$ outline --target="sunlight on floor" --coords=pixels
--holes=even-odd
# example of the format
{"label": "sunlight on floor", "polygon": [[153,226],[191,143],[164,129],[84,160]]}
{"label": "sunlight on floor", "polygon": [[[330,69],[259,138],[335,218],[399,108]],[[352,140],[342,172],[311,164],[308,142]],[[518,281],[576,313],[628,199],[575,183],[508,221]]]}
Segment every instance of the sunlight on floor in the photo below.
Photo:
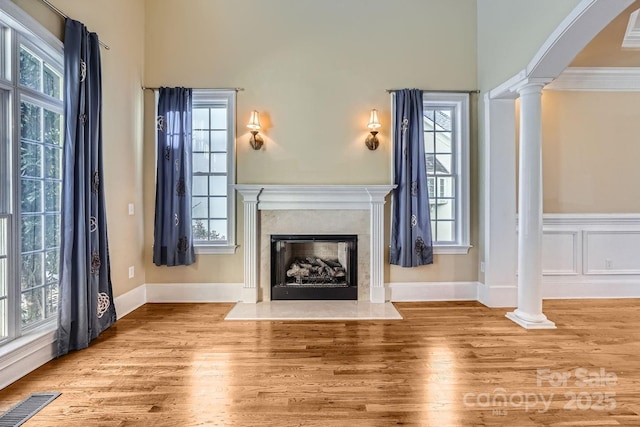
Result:
{"label": "sunlight on floor", "polygon": [[460,402],[461,397],[458,392],[457,385],[457,369],[454,352],[446,346],[438,346],[430,350],[428,357],[428,364],[431,369],[431,373],[426,379],[425,411],[427,415],[428,425],[458,425],[458,411],[453,409],[458,407]]}

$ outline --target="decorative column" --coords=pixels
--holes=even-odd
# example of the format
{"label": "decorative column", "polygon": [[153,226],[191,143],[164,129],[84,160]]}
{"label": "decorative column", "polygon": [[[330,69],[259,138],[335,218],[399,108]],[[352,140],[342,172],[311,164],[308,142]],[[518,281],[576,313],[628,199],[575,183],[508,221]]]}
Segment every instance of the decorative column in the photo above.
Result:
{"label": "decorative column", "polygon": [[370,299],[372,303],[385,303],[386,297],[384,282],[384,195],[382,197],[375,200],[372,196],[370,208]]}
{"label": "decorative column", "polygon": [[518,306],[515,311],[507,313],[508,318],[527,329],[544,329],[555,328],[555,324],[542,313],[542,221],[543,217],[542,188],[542,136],[541,103],[542,89],[547,82],[535,81],[528,81],[516,89],[520,96],[520,135],[519,158],[518,247]]}
{"label": "decorative column", "polygon": [[263,189],[243,189],[241,193],[243,197],[244,213],[244,284],[242,292],[242,302],[249,303],[256,303],[259,297],[258,266],[259,259],[258,248],[258,238],[259,234],[258,227],[258,197]]}

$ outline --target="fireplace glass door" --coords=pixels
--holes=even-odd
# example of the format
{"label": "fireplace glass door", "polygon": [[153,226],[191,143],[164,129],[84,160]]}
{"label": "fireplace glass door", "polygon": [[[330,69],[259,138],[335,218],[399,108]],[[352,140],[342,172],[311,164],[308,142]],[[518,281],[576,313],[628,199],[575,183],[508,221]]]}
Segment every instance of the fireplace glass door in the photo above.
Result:
{"label": "fireplace glass door", "polygon": [[271,235],[271,300],[357,300],[357,235]]}

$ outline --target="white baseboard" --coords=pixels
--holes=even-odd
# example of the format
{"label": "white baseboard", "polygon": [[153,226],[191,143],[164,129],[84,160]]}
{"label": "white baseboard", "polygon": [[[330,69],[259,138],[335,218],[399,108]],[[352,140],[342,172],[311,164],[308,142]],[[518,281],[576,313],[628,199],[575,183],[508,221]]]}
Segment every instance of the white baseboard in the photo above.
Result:
{"label": "white baseboard", "polygon": [[637,278],[622,280],[618,278],[600,278],[587,280],[583,277],[578,281],[571,278],[554,277],[553,280],[544,280],[542,285],[543,299],[601,299],[624,298],[640,298],[640,279]]}
{"label": "white baseboard", "polygon": [[34,336],[22,337],[3,346],[0,358],[0,371],[2,374],[0,377],[0,389],[6,387],[56,357],[56,331],[55,326],[49,328]]}
{"label": "white baseboard", "polygon": [[394,302],[444,301],[465,301],[469,300],[473,301],[477,300],[477,282],[408,282],[404,283],[398,282],[386,284],[390,290],[390,300]]}
{"label": "white baseboard", "polygon": [[515,285],[511,286],[507,285],[491,286],[479,282],[478,287],[477,300],[481,303],[490,308],[511,307],[517,307],[517,288]]}
{"label": "white baseboard", "polygon": [[237,302],[242,300],[243,283],[151,283],[146,285],[146,303],[194,303],[217,302]]}
{"label": "white baseboard", "polygon": [[146,303],[147,300],[146,295],[146,285],[142,284],[126,293],[114,298],[114,303],[116,310],[117,318],[120,319]]}
{"label": "white baseboard", "polygon": [[[542,283],[542,293],[543,299],[604,299],[627,298],[640,298],[640,279],[636,276],[624,279],[614,276],[591,278],[584,276],[544,276]],[[487,306],[492,308],[517,306],[517,286],[488,286],[479,282],[478,287],[478,301]]]}

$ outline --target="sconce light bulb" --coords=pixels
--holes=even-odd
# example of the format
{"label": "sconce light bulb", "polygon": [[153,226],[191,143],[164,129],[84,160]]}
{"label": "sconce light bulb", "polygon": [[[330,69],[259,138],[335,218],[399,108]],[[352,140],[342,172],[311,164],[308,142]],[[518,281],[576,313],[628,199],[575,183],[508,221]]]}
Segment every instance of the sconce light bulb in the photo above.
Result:
{"label": "sconce light bulb", "polygon": [[264,142],[263,138],[257,133],[261,128],[258,111],[252,111],[250,120],[247,126],[250,130],[251,136],[249,141],[251,146],[254,150],[260,150]]}
{"label": "sconce light bulb", "polygon": [[247,126],[250,130],[256,131],[261,129],[261,127],[259,119],[259,115],[258,111],[254,110],[255,111],[252,111],[249,123]]}
{"label": "sconce light bulb", "polygon": [[372,109],[371,111],[370,118],[368,126],[368,128],[374,131],[380,128],[382,126],[381,125],[378,118],[378,114],[376,109]]}
{"label": "sconce light bulb", "polygon": [[368,149],[373,151],[377,149],[379,145],[379,141],[377,136],[378,130],[381,126],[378,118],[377,109],[371,109],[370,119],[368,125],[369,130],[370,128],[370,133],[367,137],[365,143]]}

